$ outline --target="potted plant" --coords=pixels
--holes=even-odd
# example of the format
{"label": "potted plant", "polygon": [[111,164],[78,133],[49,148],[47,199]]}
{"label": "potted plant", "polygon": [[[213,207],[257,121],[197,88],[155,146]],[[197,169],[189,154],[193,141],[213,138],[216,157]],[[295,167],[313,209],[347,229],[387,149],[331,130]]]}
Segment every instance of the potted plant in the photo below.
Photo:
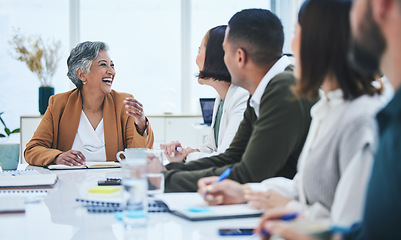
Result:
{"label": "potted plant", "polygon": [[47,109],[49,96],[54,95],[54,88],[51,84],[52,77],[54,76],[59,61],[61,56],[59,52],[61,44],[60,41],[52,41],[44,42],[41,37],[32,37],[34,36],[27,37],[23,36],[20,32],[16,32],[10,43],[15,51],[16,52],[13,57],[20,61],[25,62],[28,67],[37,77],[40,82],[39,93],[39,112],[43,115]]}
{"label": "potted plant", "polygon": [[[19,159],[19,143],[6,143],[4,142],[0,144],[0,158],[1,168],[4,170],[14,170],[17,168]],[[11,131],[7,126],[1,116],[3,113],[2,111],[0,114],[0,121],[4,127],[4,134],[0,132],[0,139],[4,139],[6,140],[11,134],[15,134],[20,132],[20,129],[18,128]]]}

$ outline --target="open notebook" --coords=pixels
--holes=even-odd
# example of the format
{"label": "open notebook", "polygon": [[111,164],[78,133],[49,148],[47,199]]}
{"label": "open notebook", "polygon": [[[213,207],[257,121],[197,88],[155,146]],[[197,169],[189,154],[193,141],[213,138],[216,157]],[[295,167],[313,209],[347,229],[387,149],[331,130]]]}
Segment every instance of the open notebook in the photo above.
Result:
{"label": "open notebook", "polygon": [[116,168],[121,167],[121,164],[119,162],[107,161],[105,162],[86,162],[85,165],[77,166],[58,165],[51,165],[47,166],[48,169],[53,170],[60,170],[79,169],[87,169],[106,168]]}
{"label": "open notebook", "polygon": [[260,216],[264,211],[256,209],[250,207],[246,204],[223,205],[221,206],[208,206],[206,202],[203,200],[202,196],[197,193],[163,193],[165,194],[155,195],[154,198],[163,202],[167,205],[171,213],[175,215],[179,216],[191,221],[212,220],[218,219],[237,218],[256,217]]}

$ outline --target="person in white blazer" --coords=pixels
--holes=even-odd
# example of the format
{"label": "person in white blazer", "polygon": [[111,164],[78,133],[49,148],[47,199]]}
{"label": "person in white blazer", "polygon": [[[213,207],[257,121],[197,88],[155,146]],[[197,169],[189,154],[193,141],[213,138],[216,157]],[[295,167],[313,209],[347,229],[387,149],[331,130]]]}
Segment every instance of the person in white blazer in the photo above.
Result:
{"label": "person in white blazer", "polygon": [[243,114],[245,110],[247,101],[249,97],[249,93],[244,89],[233,84],[231,84],[226,94],[226,97],[224,101],[223,110],[220,122],[220,128],[218,134],[218,140],[216,145],[216,140],[214,136],[214,129],[216,122],[216,117],[219,105],[222,100],[220,96],[217,96],[214,105],[213,116],[212,120],[211,129],[204,145],[198,148],[200,152],[196,151],[191,153],[186,156],[186,161],[190,161],[195,160],[201,158],[219,154],[224,152],[229,146],[237,131],[239,125],[243,118]]}
{"label": "person in white blazer", "polygon": [[205,35],[200,45],[196,61],[200,71],[198,75],[198,83],[204,85],[208,85],[214,88],[218,94],[215,101],[211,127],[211,129],[204,145],[197,148],[188,147],[184,148],[178,140],[167,144],[161,144],[160,148],[164,150],[167,158],[170,162],[174,162],[190,161],[223,153],[229,146],[236,133],[240,123],[243,118],[243,114],[246,108],[249,95],[248,91],[231,83],[231,77],[224,62],[224,51],[222,47],[227,25],[222,25],[210,29]]}

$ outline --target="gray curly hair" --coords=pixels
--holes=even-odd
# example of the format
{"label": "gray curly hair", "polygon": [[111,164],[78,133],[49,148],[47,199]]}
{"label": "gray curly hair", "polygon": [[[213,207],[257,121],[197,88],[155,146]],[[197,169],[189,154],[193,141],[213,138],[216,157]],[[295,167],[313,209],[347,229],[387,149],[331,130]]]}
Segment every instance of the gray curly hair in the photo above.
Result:
{"label": "gray curly hair", "polygon": [[80,91],[83,85],[82,81],[78,78],[77,73],[78,69],[86,73],[90,73],[90,68],[93,60],[97,57],[100,50],[108,51],[108,47],[106,43],[102,42],[93,42],[88,41],[79,43],[76,47],[72,49],[70,55],[67,60],[68,70],[67,75],[69,78],[75,85]]}

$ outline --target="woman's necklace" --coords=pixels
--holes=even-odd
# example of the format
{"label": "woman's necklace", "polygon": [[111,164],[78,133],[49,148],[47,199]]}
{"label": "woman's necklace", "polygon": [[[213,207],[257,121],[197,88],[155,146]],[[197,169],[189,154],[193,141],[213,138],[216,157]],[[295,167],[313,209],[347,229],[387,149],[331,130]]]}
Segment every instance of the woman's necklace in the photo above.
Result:
{"label": "woman's necklace", "polygon": [[103,104],[101,105],[99,109],[95,111],[91,110],[88,108],[83,104],[82,105],[83,109],[87,111],[92,113],[96,113],[102,111]]}

